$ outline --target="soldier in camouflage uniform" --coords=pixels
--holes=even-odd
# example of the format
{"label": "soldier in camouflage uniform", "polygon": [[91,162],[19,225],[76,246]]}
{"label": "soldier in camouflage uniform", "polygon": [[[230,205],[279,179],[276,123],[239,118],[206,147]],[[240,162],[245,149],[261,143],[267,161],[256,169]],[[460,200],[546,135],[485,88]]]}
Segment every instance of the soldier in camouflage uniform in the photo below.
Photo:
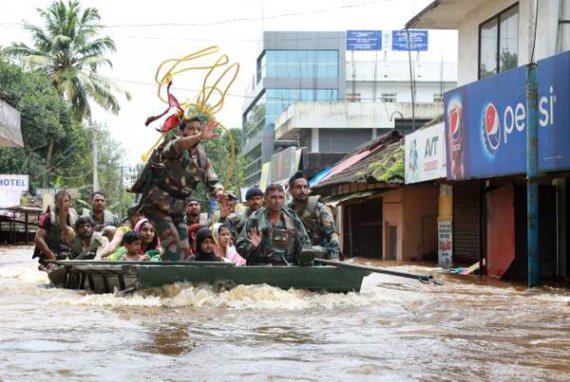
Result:
{"label": "soldier in camouflage uniform", "polygon": [[339,241],[333,214],[329,207],[320,202],[320,195],[309,196],[310,191],[307,177],[302,172],[298,172],[289,179],[289,192],[292,197],[292,201],[287,205],[290,209],[294,210],[301,219],[313,245],[322,247],[324,251],[323,256],[332,259],[339,259],[340,255]]}
{"label": "soldier in camouflage uniform", "polygon": [[295,264],[299,263],[301,252],[310,245],[310,241],[302,222],[294,212],[284,207],[285,201],[285,193],[282,186],[278,184],[270,184],[265,192],[266,207],[254,212],[248,219],[236,243],[236,247],[240,255],[247,260],[247,265],[265,264],[282,265]]}
{"label": "soldier in camouflage uniform", "polygon": [[139,181],[146,184],[142,187],[141,211],[144,215],[155,223],[163,250],[163,259],[169,261],[178,261],[186,257],[189,250],[188,235],[188,228],[184,220],[186,209],[186,199],[190,197],[199,182],[203,182],[214,196],[219,190],[224,191],[203,148],[199,143],[203,140],[213,138],[219,135],[214,133],[215,122],[212,118],[207,124],[203,124],[200,118],[194,117],[189,120],[184,120],[180,123],[178,136],[172,139],[168,139],[155,150],[149,160],[151,170],[149,175],[145,170],[131,191],[137,192]]}

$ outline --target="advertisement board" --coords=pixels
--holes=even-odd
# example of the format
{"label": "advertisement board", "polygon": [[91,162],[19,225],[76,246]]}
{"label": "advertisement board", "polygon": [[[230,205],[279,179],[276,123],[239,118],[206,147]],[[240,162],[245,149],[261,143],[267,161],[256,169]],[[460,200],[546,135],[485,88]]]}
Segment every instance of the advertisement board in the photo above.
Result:
{"label": "advertisement board", "polygon": [[446,173],[445,136],[443,122],[414,132],[405,136],[405,184],[411,184],[435,179],[446,178]]}
{"label": "advertisement board", "polygon": [[[447,161],[447,178],[454,180],[502,176],[526,173],[526,67],[518,67],[445,93],[444,97],[445,125]],[[537,69],[538,95],[539,171],[557,171],[570,169],[570,135],[567,130],[570,119],[570,51],[539,61]]]}
{"label": "advertisement board", "polygon": [[438,265],[444,268],[450,268],[452,265],[452,231],[452,219],[448,218],[438,218]]}

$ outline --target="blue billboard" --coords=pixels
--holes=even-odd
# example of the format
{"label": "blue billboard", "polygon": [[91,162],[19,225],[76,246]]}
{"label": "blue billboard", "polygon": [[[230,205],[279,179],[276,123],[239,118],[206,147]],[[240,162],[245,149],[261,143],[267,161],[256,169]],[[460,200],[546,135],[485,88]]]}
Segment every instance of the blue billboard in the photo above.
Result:
{"label": "blue billboard", "polygon": [[[526,173],[526,67],[519,67],[456,89],[445,93],[444,97],[447,158],[447,178],[454,180],[491,177]],[[538,61],[537,73],[538,93],[539,166],[540,172],[570,170],[570,51]]]}
{"label": "blue billboard", "polygon": [[375,50],[382,50],[382,31],[376,30],[350,30],[346,32],[346,50],[349,51],[362,50],[366,51]]}
{"label": "blue billboard", "polygon": [[428,30],[393,30],[392,33],[392,50],[397,51],[428,51]]}

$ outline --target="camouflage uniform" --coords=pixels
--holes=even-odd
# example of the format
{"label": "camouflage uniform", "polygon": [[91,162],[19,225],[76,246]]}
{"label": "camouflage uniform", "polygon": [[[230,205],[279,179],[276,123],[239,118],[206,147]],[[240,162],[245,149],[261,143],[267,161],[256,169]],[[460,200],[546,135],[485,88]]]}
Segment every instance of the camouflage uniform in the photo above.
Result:
{"label": "camouflage uniform", "polygon": [[294,200],[289,203],[288,207],[297,213],[303,222],[305,228],[311,240],[312,246],[321,246],[326,249],[331,259],[338,259],[340,255],[340,249],[338,236],[334,219],[331,209],[320,201],[320,196],[316,195],[309,197],[306,206],[302,211],[298,211]]}
{"label": "camouflage uniform", "polygon": [[[216,189],[222,187],[202,147],[198,145],[194,155],[188,150],[179,150],[175,144],[180,137],[163,142],[155,151],[149,161],[152,169],[147,184],[143,188],[141,206],[142,213],[156,224],[157,234],[160,239],[165,260],[178,261],[182,258],[182,253],[186,254],[189,250],[188,235],[188,228],[185,222],[186,206],[186,199],[192,194],[199,182],[203,182],[212,192]],[[135,192],[137,184],[133,188]]]}
{"label": "camouflage uniform", "polygon": [[[244,227],[236,243],[236,247],[240,255],[246,259],[248,265],[264,264],[285,265],[293,263],[295,264],[304,247],[310,246],[310,240],[304,227],[302,222],[294,212],[286,208],[282,209],[280,223],[276,225],[271,224],[267,208],[262,208],[252,214],[246,222]],[[248,233],[255,227],[258,232],[262,233],[262,241],[258,248],[253,248],[247,237]]]}
{"label": "camouflage uniform", "polygon": [[[67,259],[69,256],[70,250],[61,232],[61,226],[57,209],[41,215],[38,227],[47,231],[47,235],[44,239],[49,249],[55,254],[57,259],[60,260]],[[77,211],[70,207],[69,212],[67,225],[70,227],[74,225],[78,217]],[[47,257],[39,250],[38,246],[34,248],[33,258],[38,258],[41,265]]]}

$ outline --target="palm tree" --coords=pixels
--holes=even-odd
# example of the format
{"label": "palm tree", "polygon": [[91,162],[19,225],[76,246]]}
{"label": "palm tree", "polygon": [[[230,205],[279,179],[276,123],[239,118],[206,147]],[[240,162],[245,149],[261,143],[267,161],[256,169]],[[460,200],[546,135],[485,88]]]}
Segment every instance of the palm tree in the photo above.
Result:
{"label": "palm tree", "polygon": [[[44,22],[44,28],[24,22],[25,29],[31,32],[34,47],[30,47],[23,43],[15,43],[3,50],[2,54],[21,60],[26,65],[47,74],[61,97],[70,102],[74,120],[79,126],[83,120],[90,120],[91,114],[89,100],[92,100],[106,110],[116,114],[120,111],[120,106],[113,93],[123,93],[129,101],[131,96],[115,84],[99,74],[98,69],[103,66],[112,67],[112,63],[104,55],[116,51],[114,41],[108,36],[100,37],[99,32],[102,27],[99,23],[100,17],[98,10],[92,7],[82,10],[78,0],[57,0],[45,9],[37,9]],[[51,139],[47,145],[43,186],[47,187],[55,141]]]}
{"label": "palm tree", "polygon": [[57,0],[45,9],[38,9],[38,12],[45,22],[44,28],[24,22],[25,29],[31,32],[34,46],[30,47],[23,43],[14,43],[9,47],[5,48],[4,53],[10,56],[21,60],[32,68],[42,71],[52,78],[52,82],[59,94],[71,103],[75,119],[78,123],[91,117],[91,110],[88,100],[93,100],[105,110],[117,114],[121,108],[113,93],[118,92],[124,94],[129,101],[130,95],[112,82],[98,74],[98,69],[103,66],[112,67],[112,63],[103,55],[116,51],[114,41],[108,36],[101,37],[98,33],[102,27],[99,23],[100,17],[97,8],[88,8],[82,10],[78,0]]}

